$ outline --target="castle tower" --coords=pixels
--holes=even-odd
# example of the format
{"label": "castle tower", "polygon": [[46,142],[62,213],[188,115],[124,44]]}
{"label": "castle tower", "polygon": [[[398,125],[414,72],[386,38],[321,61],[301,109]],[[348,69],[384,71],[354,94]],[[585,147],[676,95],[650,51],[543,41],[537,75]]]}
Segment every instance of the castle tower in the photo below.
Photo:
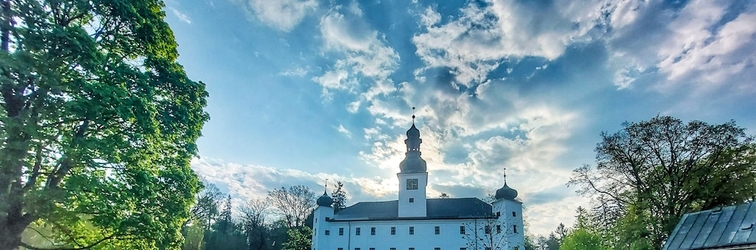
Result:
{"label": "castle tower", "polygon": [[494,214],[498,215],[498,223],[502,228],[502,232],[506,234],[507,249],[524,249],[524,236],[522,210],[522,203],[516,199],[518,192],[507,185],[506,180],[506,171],[504,174],[504,183],[503,187],[497,190],[495,196],[495,200],[492,204]]}
{"label": "castle tower", "polygon": [[406,133],[407,139],[405,140],[406,148],[405,158],[400,164],[400,171],[397,175],[399,182],[398,213],[398,217],[427,217],[427,205],[426,190],[428,178],[426,161],[421,158],[420,145],[422,141],[419,130],[415,127],[414,120],[415,116],[413,114],[413,122],[412,126]]}
{"label": "castle tower", "polygon": [[316,202],[317,207],[313,213],[313,225],[312,246],[312,250],[331,249],[330,242],[327,241],[325,237],[317,237],[320,235],[326,235],[330,234],[330,224],[328,220],[334,217],[334,210],[332,206],[333,200],[327,193],[327,191],[324,191],[323,195],[318,198]]}

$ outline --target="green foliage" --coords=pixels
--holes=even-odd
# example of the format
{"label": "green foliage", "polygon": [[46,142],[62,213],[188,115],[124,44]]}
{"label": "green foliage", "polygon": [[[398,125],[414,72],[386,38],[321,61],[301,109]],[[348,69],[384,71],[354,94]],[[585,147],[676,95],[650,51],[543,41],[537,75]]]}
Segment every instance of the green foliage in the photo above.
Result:
{"label": "green foliage", "polygon": [[309,227],[300,227],[298,228],[292,228],[287,231],[288,236],[288,240],[283,244],[283,249],[288,250],[307,250],[311,249],[312,245],[312,240],[311,240],[313,232]]}
{"label": "green foliage", "polygon": [[580,215],[583,219],[579,223],[595,229],[610,244],[619,249],[658,249],[671,232],[683,214],[715,207],[741,203],[756,196],[756,148],[751,137],[746,135],[743,128],[737,127],[734,121],[714,126],[697,120],[686,124],[680,120],[666,116],[658,116],[648,121],[624,124],[624,129],[614,134],[602,133],[602,140],[597,146],[597,165],[595,170],[587,166],[576,169],[569,184],[580,186],[582,194],[592,197],[596,206],[594,210]]}
{"label": "green foliage", "polygon": [[568,234],[563,240],[560,250],[599,250],[610,249],[603,245],[602,240],[600,236],[589,231],[585,229],[577,229]]}
{"label": "green foliage", "polygon": [[190,80],[176,60],[178,56],[175,39],[164,18],[163,3],[157,0],[62,1],[52,0],[4,0],[0,27],[3,39],[0,51],[0,196],[0,250],[13,249],[20,245],[32,246],[21,241],[21,235],[32,223],[46,229],[39,232],[39,236],[48,240],[49,246],[102,249],[175,249],[181,246],[181,226],[189,216],[189,208],[200,185],[189,164],[197,149],[195,142],[208,115],[203,111],[207,95],[203,83]]}
{"label": "green foliage", "polygon": [[334,212],[338,213],[337,212],[345,208],[346,208],[346,193],[344,189],[343,188],[343,183],[340,181],[338,181],[336,187],[332,193],[331,196],[333,200],[333,204]]}

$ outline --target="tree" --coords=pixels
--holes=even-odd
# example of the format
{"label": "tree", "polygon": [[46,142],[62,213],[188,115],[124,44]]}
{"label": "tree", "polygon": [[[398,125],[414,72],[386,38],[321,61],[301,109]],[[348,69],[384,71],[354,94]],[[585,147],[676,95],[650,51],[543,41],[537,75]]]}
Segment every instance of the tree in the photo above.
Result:
{"label": "tree", "polygon": [[312,248],[312,237],[313,231],[308,227],[300,227],[298,228],[290,228],[287,232],[288,236],[288,240],[283,243],[283,249],[288,250],[308,250]]}
{"label": "tree", "polygon": [[19,246],[36,248],[21,241],[20,235],[36,221],[51,229],[52,235],[45,235],[55,247],[82,248],[105,245],[115,248],[132,249],[177,248],[180,244],[180,227],[189,215],[189,208],[199,187],[197,178],[189,166],[191,159],[197,155],[196,140],[208,115],[203,111],[207,94],[203,83],[190,80],[177,62],[177,45],[168,24],[164,21],[163,2],[159,0],[127,0],[104,1],[0,0],[0,250],[14,249]]}
{"label": "tree", "polygon": [[[737,127],[734,121],[716,125],[712,125],[699,121],[693,121],[686,124],[678,119],[666,116],[657,116],[648,121],[624,124],[622,130],[613,134],[601,133],[602,140],[597,146],[597,165],[595,170],[586,165],[575,170],[569,184],[581,187],[580,193],[593,197],[596,204],[597,224],[606,229],[614,226],[625,216],[643,215],[645,226],[654,248],[659,248],[684,213],[740,203],[753,198],[756,194],[756,148],[752,142],[752,137],[746,135],[743,128]],[[630,208],[637,210],[635,215],[629,214]]]}
{"label": "tree", "polygon": [[345,208],[346,208],[346,193],[344,189],[343,188],[343,183],[340,181],[338,181],[336,187],[332,193],[333,204],[334,212],[337,213],[341,210]]}
{"label": "tree", "polygon": [[249,246],[248,250],[263,250],[267,244],[267,240],[269,231],[265,222],[265,218],[267,217],[270,204],[269,199],[252,199],[241,209],[242,219],[242,223],[244,227],[245,234],[247,235],[247,241]]}
{"label": "tree", "polygon": [[204,249],[239,249],[239,250],[247,248],[246,235],[241,231],[241,226],[233,221],[231,196],[229,194],[226,199],[222,204],[223,208],[217,220],[213,226],[211,231],[206,231],[206,240]]}
{"label": "tree", "polygon": [[203,183],[203,188],[196,196],[196,201],[190,210],[190,218],[188,218],[184,224],[185,227],[189,223],[195,222],[205,230],[210,230],[210,227],[219,213],[218,206],[222,200],[223,194],[213,183]]}
{"label": "tree", "polygon": [[467,249],[483,250],[496,249],[508,249],[509,245],[509,240],[508,235],[513,233],[506,224],[494,217],[494,218],[479,219],[472,222],[464,223],[465,231],[462,237],[466,240]]}
{"label": "tree", "polygon": [[584,229],[577,229],[569,233],[564,239],[562,244],[559,249],[562,250],[603,250],[608,248],[603,245],[601,237]]}
{"label": "tree", "polygon": [[299,185],[288,188],[275,189],[267,194],[271,201],[271,203],[278,213],[282,215],[287,228],[295,228],[304,226],[306,218],[311,212],[312,209],[315,205],[315,194],[308,188],[302,185]]}

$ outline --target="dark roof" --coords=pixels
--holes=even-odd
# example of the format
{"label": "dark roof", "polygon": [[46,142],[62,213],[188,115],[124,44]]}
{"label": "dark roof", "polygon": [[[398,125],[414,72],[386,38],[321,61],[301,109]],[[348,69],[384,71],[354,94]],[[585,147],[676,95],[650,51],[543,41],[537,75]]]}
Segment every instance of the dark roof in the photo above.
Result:
{"label": "dark roof", "polygon": [[706,249],[750,245],[756,245],[756,229],[754,229],[754,223],[756,223],[756,203],[748,203],[744,204],[685,214],[674,230],[663,248],[664,250],[691,249]]}
{"label": "dark roof", "polygon": [[427,217],[417,218],[398,218],[398,204],[397,200],[377,202],[360,202],[343,209],[334,215],[333,221],[377,220],[423,219],[457,219],[480,218],[489,218],[493,216],[491,205],[484,202],[477,198],[451,198],[447,199],[427,199]]}

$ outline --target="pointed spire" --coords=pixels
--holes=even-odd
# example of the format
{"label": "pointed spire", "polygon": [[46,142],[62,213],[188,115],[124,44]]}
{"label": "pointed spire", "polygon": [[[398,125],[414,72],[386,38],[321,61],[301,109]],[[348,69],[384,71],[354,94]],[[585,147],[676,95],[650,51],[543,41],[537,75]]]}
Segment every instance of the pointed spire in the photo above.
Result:
{"label": "pointed spire", "polygon": [[506,171],[506,167],[503,168],[503,172],[504,182],[506,186],[506,178],[507,176]]}
{"label": "pointed spire", "polygon": [[327,195],[327,190],[328,180],[326,177],[325,181],[324,190],[324,195]]}
{"label": "pointed spire", "polygon": [[416,118],[415,113],[415,107],[412,107],[413,114],[412,117],[412,123],[414,126],[415,122],[415,116]]}

